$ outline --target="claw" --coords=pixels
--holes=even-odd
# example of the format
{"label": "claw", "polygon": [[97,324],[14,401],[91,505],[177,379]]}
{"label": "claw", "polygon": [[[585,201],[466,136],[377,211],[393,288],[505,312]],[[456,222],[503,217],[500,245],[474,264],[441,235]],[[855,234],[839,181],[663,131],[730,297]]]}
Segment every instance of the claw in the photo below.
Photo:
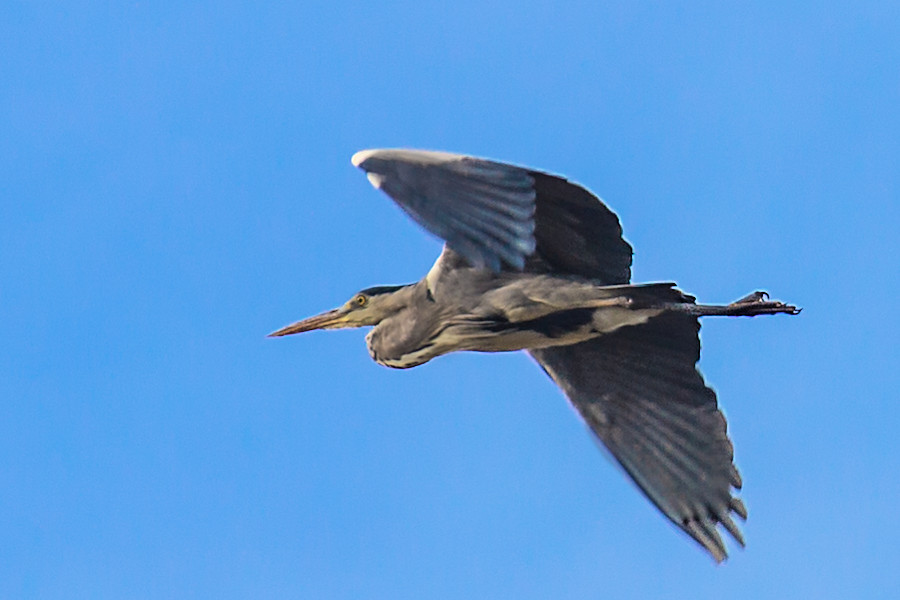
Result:
{"label": "claw", "polygon": [[769,297],[768,292],[764,291],[755,291],[736,301],[731,304],[743,304],[766,301]]}

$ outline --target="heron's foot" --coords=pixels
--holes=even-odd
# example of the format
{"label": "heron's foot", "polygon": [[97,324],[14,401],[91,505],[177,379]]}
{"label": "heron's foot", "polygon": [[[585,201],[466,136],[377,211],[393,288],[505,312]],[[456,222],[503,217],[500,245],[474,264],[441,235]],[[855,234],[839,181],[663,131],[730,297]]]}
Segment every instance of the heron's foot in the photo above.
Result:
{"label": "heron's foot", "polygon": [[764,314],[786,314],[795,315],[800,313],[802,309],[795,306],[778,301],[769,300],[769,294],[764,291],[756,291],[730,304],[726,307],[731,315],[740,316],[754,316]]}

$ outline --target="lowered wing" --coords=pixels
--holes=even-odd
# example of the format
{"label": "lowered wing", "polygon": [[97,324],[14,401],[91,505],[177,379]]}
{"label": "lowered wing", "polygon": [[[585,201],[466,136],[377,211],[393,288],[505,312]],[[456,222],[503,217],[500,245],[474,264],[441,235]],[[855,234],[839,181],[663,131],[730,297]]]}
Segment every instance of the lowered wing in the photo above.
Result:
{"label": "lowered wing", "polygon": [[650,500],[672,521],[707,549],[718,562],[724,560],[728,554],[716,527],[720,522],[742,546],[744,539],[729,513],[746,518],[745,506],[731,491],[741,487],[741,480],[733,461],[733,447],[727,436],[725,418],[718,409],[714,391],[706,386],[695,365],[699,357],[699,324],[696,318],[683,314],[667,313],[651,319],[645,324],[621,328],[607,335],[578,344],[529,351],[561,388],[592,430]]}

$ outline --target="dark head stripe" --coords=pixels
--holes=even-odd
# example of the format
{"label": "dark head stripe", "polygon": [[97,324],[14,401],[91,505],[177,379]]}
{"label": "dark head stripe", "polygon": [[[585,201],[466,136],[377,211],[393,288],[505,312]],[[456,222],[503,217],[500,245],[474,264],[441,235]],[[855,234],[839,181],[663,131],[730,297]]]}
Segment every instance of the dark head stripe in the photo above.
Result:
{"label": "dark head stripe", "polygon": [[394,286],[376,286],[361,290],[360,293],[371,297],[372,296],[394,292],[402,288],[407,287],[407,285],[398,285]]}

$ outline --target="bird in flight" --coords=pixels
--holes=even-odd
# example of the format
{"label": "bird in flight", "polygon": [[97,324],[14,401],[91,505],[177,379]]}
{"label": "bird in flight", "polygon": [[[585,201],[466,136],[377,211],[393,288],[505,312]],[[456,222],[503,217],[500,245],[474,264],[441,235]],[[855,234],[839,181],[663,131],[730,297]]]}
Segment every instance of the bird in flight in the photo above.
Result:
{"label": "bird in flight", "polygon": [[795,315],[801,310],[758,291],[727,305],[703,305],[670,283],[631,284],[632,247],[623,238],[618,218],[595,194],[563,177],[511,164],[451,153],[403,149],[358,151],[352,158],[353,165],[365,171],[370,182],[391,197],[414,221],[446,242],[440,255],[423,280],[405,285],[361,289],[339,308],[296,322],[269,335],[282,336],[320,329],[372,327],[366,336],[367,349],[376,363],[395,368],[410,368],[452,351],[496,352],[526,350],[560,388],[593,432],[660,512],[705,548],[718,563],[728,556],[718,529],[720,525],[743,547],[745,541],[731,514],[746,520],[745,504],[733,494],[743,486],[716,397],[695,366],[700,354],[699,316]]}

